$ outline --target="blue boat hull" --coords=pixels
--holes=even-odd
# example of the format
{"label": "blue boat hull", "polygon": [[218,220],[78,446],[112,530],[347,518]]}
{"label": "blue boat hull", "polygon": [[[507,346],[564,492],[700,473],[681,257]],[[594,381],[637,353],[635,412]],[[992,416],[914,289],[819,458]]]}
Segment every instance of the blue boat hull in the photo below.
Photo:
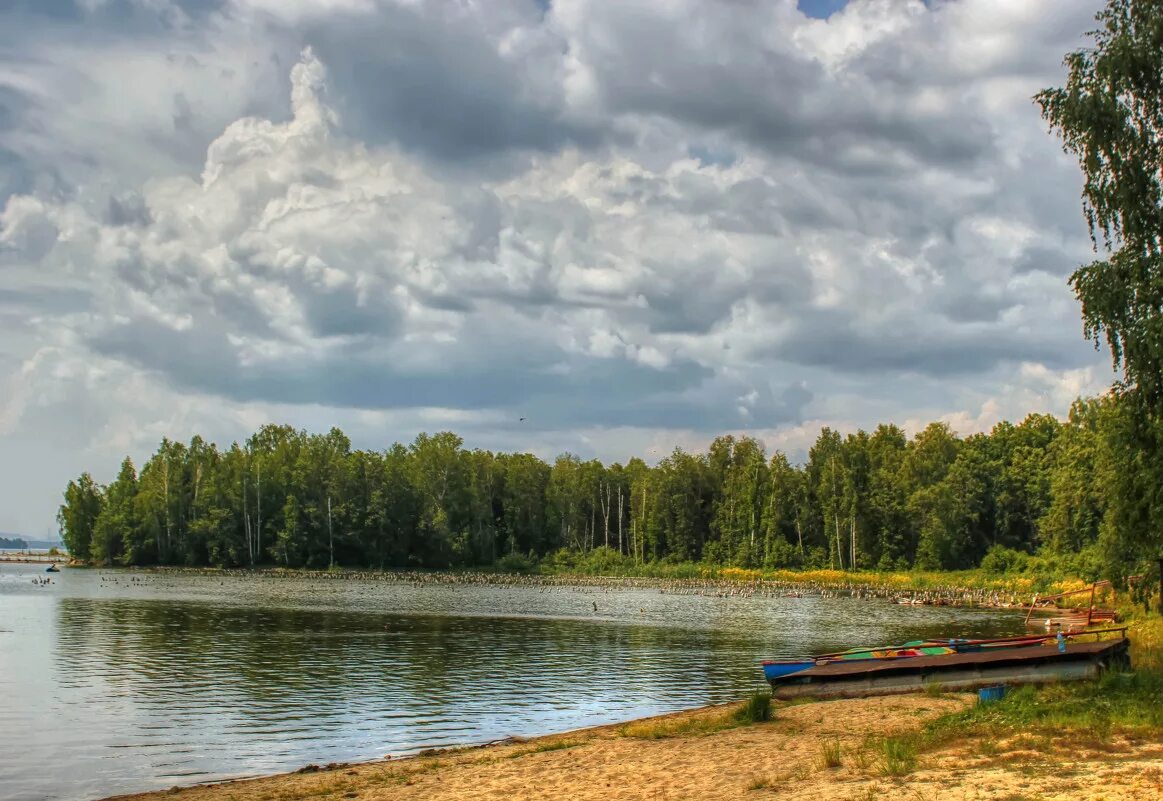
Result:
{"label": "blue boat hull", "polygon": [[762,665],[766,680],[770,682],[778,680],[798,672],[815,666],[816,663],[814,659],[808,660],[794,660],[766,661]]}

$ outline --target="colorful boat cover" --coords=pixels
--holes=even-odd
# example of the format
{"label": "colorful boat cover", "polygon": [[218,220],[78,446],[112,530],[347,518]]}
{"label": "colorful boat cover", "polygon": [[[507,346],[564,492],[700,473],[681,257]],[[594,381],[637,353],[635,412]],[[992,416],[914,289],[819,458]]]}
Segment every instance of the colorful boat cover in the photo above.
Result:
{"label": "colorful boat cover", "polygon": [[829,657],[827,661],[839,661],[869,659],[889,659],[911,657],[946,655],[956,653],[956,648],[949,646],[911,646],[907,644],[905,646],[873,650],[859,649],[854,649],[834,657]]}

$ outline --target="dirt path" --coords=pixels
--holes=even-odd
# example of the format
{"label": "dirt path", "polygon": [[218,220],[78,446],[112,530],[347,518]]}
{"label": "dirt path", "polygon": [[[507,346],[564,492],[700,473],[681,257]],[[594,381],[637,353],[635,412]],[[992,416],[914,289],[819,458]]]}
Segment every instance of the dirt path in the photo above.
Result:
{"label": "dirt path", "polygon": [[[508,744],[448,752],[409,759],[350,765],[244,781],[124,797],[140,801],[289,801],[296,799],[383,801],[515,801],[519,799],[695,801],[718,799],[764,799],[830,801],[891,798],[1017,801],[1024,799],[1089,799],[1111,801],[1163,798],[1163,735],[1139,740],[1020,737],[998,743],[968,740],[938,753],[922,756],[915,770],[901,778],[885,775],[883,757],[868,739],[918,729],[925,721],[973,702],[973,696],[930,697],[918,695],[824,702],[780,708],[773,722],[698,734],[647,739],[626,734],[666,734],[679,726],[724,718],[722,708],[649,719],[628,728],[611,726]],[[825,767],[824,746],[839,743],[839,767]]]}

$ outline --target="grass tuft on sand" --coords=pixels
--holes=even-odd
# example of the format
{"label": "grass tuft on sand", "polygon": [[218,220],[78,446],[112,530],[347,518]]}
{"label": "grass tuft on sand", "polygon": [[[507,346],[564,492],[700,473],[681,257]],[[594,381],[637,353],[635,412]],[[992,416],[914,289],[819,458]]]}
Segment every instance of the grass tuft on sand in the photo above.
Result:
{"label": "grass tuft on sand", "polygon": [[771,707],[772,696],[770,692],[762,691],[754,691],[735,715],[737,721],[744,724],[767,722],[773,719],[772,705]]}
{"label": "grass tuft on sand", "polygon": [[917,760],[917,750],[914,737],[910,736],[884,738],[880,743],[879,747],[882,773],[887,776],[898,777],[909,774],[916,768]]}
{"label": "grass tuft on sand", "polygon": [[834,738],[829,740],[825,740],[821,745],[820,763],[823,768],[828,769],[839,768],[842,764],[842,751],[839,739]]}
{"label": "grass tuft on sand", "polygon": [[582,744],[582,741],[568,740],[548,740],[548,741],[536,743],[528,748],[521,749],[505,756],[510,759],[518,758],[532,754],[549,752],[574,748]]}
{"label": "grass tuft on sand", "polygon": [[768,789],[773,786],[772,782],[768,779],[761,777],[756,777],[750,781],[746,787],[747,791],[752,791]]}
{"label": "grass tuft on sand", "polygon": [[628,723],[618,728],[618,734],[623,737],[642,739],[662,739],[693,736],[701,736],[741,726],[772,721],[773,717],[770,692],[757,691],[741,704],[730,707],[713,709],[698,713],[650,719]]}
{"label": "grass tuft on sand", "polygon": [[737,711],[718,709],[701,714],[653,719],[632,722],[619,727],[618,732],[623,737],[639,739],[662,739],[693,736],[701,736],[736,727],[740,724],[736,717]]}

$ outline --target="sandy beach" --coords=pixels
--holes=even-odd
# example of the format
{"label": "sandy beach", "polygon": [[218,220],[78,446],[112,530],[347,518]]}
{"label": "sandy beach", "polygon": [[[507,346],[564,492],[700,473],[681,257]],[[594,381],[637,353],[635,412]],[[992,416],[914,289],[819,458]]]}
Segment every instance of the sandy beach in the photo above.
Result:
{"label": "sandy beach", "polygon": [[[976,702],[974,695],[909,695],[777,706],[773,721],[697,734],[699,727],[714,729],[735,707],[715,707],[546,737],[360,764],[309,767],[291,774],[119,797],[141,801],[165,798],[186,801],[287,801],[304,798],[330,800],[504,801],[508,799],[648,799],[656,801],[756,798],[851,800],[893,797],[1010,801],[1022,799],[1109,800],[1158,798],[1163,790],[1163,731],[1140,737],[1053,737],[1022,734],[992,743],[969,737],[920,756],[916,769],[904,776],[889,776],[873,738],[918,730],[926,721]],[[838,743],[840,766],[827,767],[823,751]]]}

